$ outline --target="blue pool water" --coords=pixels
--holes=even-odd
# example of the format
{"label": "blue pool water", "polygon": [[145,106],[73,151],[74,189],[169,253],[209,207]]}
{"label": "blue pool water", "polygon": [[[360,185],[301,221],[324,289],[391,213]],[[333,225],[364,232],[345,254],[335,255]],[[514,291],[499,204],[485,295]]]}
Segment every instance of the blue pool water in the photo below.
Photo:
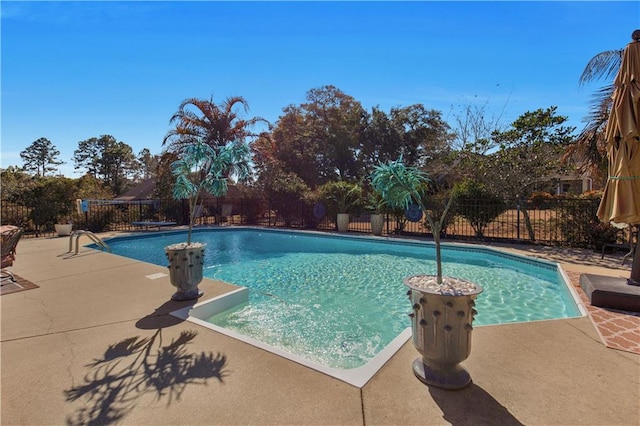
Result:
{"label": "blue pool water", "polygon": [[[353,368],[363,365],[410,325],[407,314],[411,310],[402,277],[419,273],[435,274],[435,249],[430,243],[389,241],[378,239],[256,229],[215,229],[194,231],[193,240],[206,243],[205,260],[205,276],[248,287],[250,291],[249,303],[206,319],[212,323],[327,366],[338,368]],[[481,285],[485,290],[478,298],[475,325],[482,325],[576,317],[580,312],[555,265],[495,251],[460,245],[442,245],[443,274],[466,279]],[[168,264],[162,247],[186,240],[185,232],[118,238],[108,241],[113,253],[160,265]]]}

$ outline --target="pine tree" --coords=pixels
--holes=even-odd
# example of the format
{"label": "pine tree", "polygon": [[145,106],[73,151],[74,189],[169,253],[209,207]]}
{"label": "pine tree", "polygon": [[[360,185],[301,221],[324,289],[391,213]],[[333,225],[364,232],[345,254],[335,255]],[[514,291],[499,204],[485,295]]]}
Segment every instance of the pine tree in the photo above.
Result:
{"label": "pine tree", "polygon": [[57,159],[61,152],[54,146],[52,142],[43,137],[33,142],[33,143],[19,154],[24,163],[24,170],[34,172],[39,176],[45,176],[49,172],[53,172],[57,170],[58,165],[64,164],[64,162]]}

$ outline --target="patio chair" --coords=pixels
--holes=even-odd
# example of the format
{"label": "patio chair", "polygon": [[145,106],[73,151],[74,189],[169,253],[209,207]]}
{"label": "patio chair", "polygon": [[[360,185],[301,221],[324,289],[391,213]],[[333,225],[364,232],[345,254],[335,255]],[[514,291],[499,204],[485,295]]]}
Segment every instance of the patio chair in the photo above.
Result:
{"label": "patio chair", "polygon": [[206,211],[205,206],[202,204],[197,204],[194,208],[194,224],[197,224],[196,223],[201,225],[205,223],[205,219]]}
{"label": "patio chair", "polygon": [[233,204],[223,204],[221,208],[221,217],[219,222],[222,222],[223,220],[224,217],[224,222],[231,223],[232,221]]}
{"label": "patio chair", "polygon": [[3,226],[3,229],[1,233],[1,270],[0,277],[2,285],[7,284],[9,281],[14,284],[20,286],[17,282],[14,275],[9,271],[4,268],[6,268],[13,265],[16,255],[16,248],[18,243],[24,232],[22,228],[11,226]]}
{"label": "patio chair", "polygon": [[633,258],[638,234],[638,227],[631,225],[617,230],[616,237],[616,241],[611,243],[605,243],[602,247],[601,259],[604,259],[605,251],[607,249],[618,250],[616,249],[628,250],[628,252],[623,258],[621,264],[623,265],[628,258]]}

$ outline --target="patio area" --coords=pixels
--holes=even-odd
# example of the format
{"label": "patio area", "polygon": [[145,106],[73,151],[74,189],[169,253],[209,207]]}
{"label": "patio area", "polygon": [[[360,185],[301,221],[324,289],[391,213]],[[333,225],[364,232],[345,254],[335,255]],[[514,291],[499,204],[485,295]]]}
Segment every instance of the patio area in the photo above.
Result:
{"label": "patio area", "polygon": [[[414,376],[410,364],[419,355],[409,340],[364,387],[358,388],[258,348],[169,315],[173,311],[194,303],[169,301],[173,290],[167,276],[156,278],[166,268],[84,248],[75,257],[68,253],[69,238],[22,239],[12,271],[37,287],[5,294],[0,299],[1,327],[1,392],[0,421],[2,425],[122,424],[139,425],[180,424],[217,424],[384,425],[389,424],[526,425],[638,425],[640,420],[640,354],[632,352],[640,347],[639,316],[610,315],[609,328],[619,320],[631,332],[624,338],[632,342],[626,350],[613,349],[603,344],[603,333],[596,328],[591,317],[474,328],[472,353],[465,363],[474,383],[462,391],[445,391],[423,385]],[[576,287],[580,273],[628,277],[630,265],[620,266],[623,253],[601,257],[597,252],[532,246],[501,246],[507,250],[560,262]],[[200,286],[205,292],[203,300],[229,291],[233,286],[206,278]]]}

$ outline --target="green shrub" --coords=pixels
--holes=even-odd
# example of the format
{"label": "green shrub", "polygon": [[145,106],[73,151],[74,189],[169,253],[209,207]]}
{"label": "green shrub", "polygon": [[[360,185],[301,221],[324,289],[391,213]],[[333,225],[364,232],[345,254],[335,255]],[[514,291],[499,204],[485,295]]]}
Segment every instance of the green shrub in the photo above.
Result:
{"label": "green shrub", "polygon": [[615,228],[608,224],[602,223],[597,217],[597,211],[599,206],[601,194],[591,193],[580,196],[568,197],[556,210],[556,216],[565,241],[572,247],[593,248],[597,249],[601,248],[603,243],[615,240]]}
{"label": "green shrub", "polygon": [[463,217],[468,221],[475,232],[477,237],[483,237],[485,228],[507,209],[507,205],[502,198],[497,196],[491,192],[481,183],[471,180],[465,180],[454,187],[453,194],[455,202],[453,208],[454,212]]}
{"label": "green shrub", "polygon": [[300,201],[306,193],[310,192],[310,188],[296,175],[292,173],[277,175],[272,180],[268,192],[271,202],[272,207],[283,219],[287,227],[291,225],[295,220],[303,220]]}
{"label": "green shrub", "polygon": [[554,196],[547,192],[540,191],[532,193],[528,200],[529,207],[536,209],[544,208],[548,207],[550,203],[554,200]]}
{"label": "green shrub", "polygon": [[359,213],[364,204],[362,198],[363,191],[361,186],[357,184],[344,181],[334,181],[325,184],[318,188],[321,200],[325,201],[329,213],[334,216],[338,213]]}

